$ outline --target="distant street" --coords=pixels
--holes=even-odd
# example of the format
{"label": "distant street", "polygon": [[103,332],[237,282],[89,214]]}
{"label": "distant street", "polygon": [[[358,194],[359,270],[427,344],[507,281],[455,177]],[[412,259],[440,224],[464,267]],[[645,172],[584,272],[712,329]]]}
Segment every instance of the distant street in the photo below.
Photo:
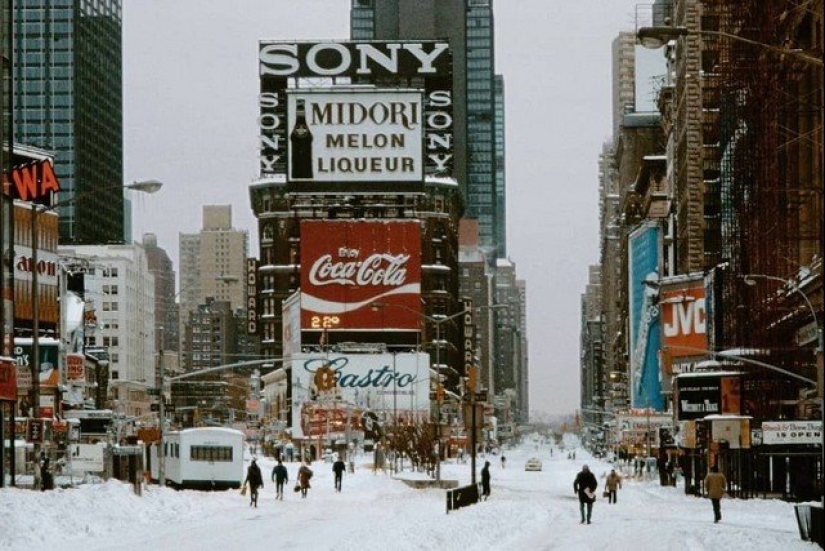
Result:
{"label": "distant street", "polygon": [[[290,483],[283,502],[276,502],[270,476],[272,461],[259,458],[265,481],[258,508],[249,508],[248,499],[235,491],[215,493],[177,492],[152,486],[139,497],[115,483],[69,491],[41,492],[8,489],[0,491],[0,547],[7,549],[59,548],[80,550],[209,549],[328,549],[332,550],[481,549],[519,550],[524,549],[784,549],[812,549],[799,539],[792,504],[763,500],[722,500],[722,523],[713,524],[710,500],[685,496],[682,488],[660,487],[657,481],[625,480],[616,505],[608,505],[601,492],[609,465],[591,458],[579,447],[574,461],[563,451],[530,443],[508,452],[504,470],[498,456],[491,456],[492,492],[490,500],[446,514],[444,491],[413,489],[385,473],[372,474],[366,458],[361,457],[355,474],[344,474],[342,493],[334,493],[331,464],[315,462],[311,490],[305,500],[291,490],[298,464],[288,464]],[[588,463],[600,484],[591,525],[579,525],[578,501],[573,491],[573,479],[583,463]],[[465,464],[444,464],[444,478],[470,483],[469,461]],[[544,463],[542,472],[524,472],[524,462],[534,455]],[[479,458],[479,471],[486,458]]]}

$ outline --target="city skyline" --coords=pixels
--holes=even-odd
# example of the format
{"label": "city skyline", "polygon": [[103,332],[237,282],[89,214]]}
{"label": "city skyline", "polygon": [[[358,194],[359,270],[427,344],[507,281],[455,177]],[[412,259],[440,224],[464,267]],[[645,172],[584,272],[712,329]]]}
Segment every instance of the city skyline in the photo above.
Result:
{"label": "city skyline", "polygon": [[[578,344],[580,293],[589,266],[598,259],[598,154],[611,129],[611,42],[620,30],[633,29],[633,4],[611,5],[608,18],[601,2],[587,2],[580,6],[554,6],[548,30],[524,28],[524,20],[546,20],[547,3],[536,0],[519,4],[518,10],[505,4],[495,5],[497,71],[506,79],[508,253],[527,285],[531,376],[531,403],[541,412],[566,414],[578,408],[579,358]],[[257,42],[262,39],[348,39],[350,3],[345,0],[309,1],[296,7],[286,2],[249,2],[243,12],[216,2],[198,2],[199,18],[191,19],[194,2],[167,3],[140,0],[124,5],[125,179],[158,178],[167,185],[155,198],[133,198],[135,236],[152,231],[177,264],[177,235],[198,229],[201,204],[232,204],[236,228],[250,230],[250,251],[256,251],[258,238],[249,202],[248,186],[257,176]],[[581,128],[574,141],[564,129]],[[157,83],[163,83],[164,94],[157,94]],[[573,63],[571,57],[585,59],[588,63]],[[573,34],[573,29],[589,28],[588,32]]]}

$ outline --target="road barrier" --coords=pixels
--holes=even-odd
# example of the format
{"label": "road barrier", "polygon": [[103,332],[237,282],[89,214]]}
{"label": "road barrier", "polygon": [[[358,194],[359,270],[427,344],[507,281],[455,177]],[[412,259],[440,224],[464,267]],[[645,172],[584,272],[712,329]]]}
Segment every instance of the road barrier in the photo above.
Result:
{"label": "road barrier", "polygon": [[471,505],[477,503],[479,500],[480,493],[478,484],[472,484],[467,486],[457,488],[452,490],[448,490],[446,494],[447,502],[447,513],[453,510]]}

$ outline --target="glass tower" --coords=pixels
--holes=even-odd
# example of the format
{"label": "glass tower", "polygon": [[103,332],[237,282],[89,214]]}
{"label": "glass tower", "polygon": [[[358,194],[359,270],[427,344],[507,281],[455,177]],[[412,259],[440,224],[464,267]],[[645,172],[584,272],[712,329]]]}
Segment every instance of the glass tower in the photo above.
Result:
{"label": "glass tower", "polygon": [[118,188],[123,182],[122,79],[122,21],[121,0],[15,0],[14,5],[14,141],[54,152],[54,167],[62,189],[57,200],[65,205],[58,208],[60,219],[59,231],[61,243],[87,244],[100,243],[122,243],[124,237],[123,192]]}
{"label": "glass tower", "polygon": [[[505,237],[504,186],[503,164],[499,172],[496,159],[503,159],[504,143],[503,120],[503,84],[499,105],[496,96],[494,58],[494,21],[492,0],[351,0],[351,38],[355,40],[432,39],[449,38],[453,57],[454,92],[456,100],[455,111],[455,174],[466,196],[466,217],[478,219],[481,246],[499,256],[506,255]],[[500,134],[496,132],[497,116],[502,124]],[[500,145],[501,155],[496,151]]]}

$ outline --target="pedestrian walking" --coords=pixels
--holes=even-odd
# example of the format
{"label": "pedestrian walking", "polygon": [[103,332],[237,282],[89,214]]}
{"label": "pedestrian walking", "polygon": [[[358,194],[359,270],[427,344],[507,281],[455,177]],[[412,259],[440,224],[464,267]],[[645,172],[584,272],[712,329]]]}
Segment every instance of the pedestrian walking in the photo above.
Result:
{"label": "pedestrian walking", "polygon": [[502,469],[504,469],[505,468],[506,458],[502,453],[501,460]]}
{"label": "pedestrian walking", "polygon": [[490,479],[491,477],[489,467],[490,469],[490,462],[485,460],[485,464],[481,472],[482,496],[483,500],[487,500],[490,495]]}
{"label": "pedestrian walking", "polygon": [[617,490],[622,487],[622,482],[621,477],[614,469],[613,468],[606,478],[606,488],[608,500],[609,504],[615,504],[617,501]]}
{"label": "pedestrian walking", "polygon": [[254,458],[253,458],[249,467],[248,466],[247,474],[244,485],[249,487],[250,493],[250,506],[257,507],[258,489],[263,487],[263,481],[261,471]]}
{"label": "pedestrian walking", "polygon": [[307,493],[310,488],[310,480],[313,476],[313,472],[308,465],[308,463],[303,463],[298,472],[298,486],[301,493],[302,498],[307,498]]}
{"label": "pedestrian walking", "polygon": [[284,485],[288,480],[288,472],[281,459],[279,459],[276,466],[273,469],[271,477],[273,482],[276,484],[276,500],[283,500],[283,489]]}
{"label": "pedestrian walking", "polygon": [[334,484],[336,492],[341,492],[342,480],[343,474],[346,469],[346,465],[339,454],[337,461],[335,461],[332,468],[334,475]]}
{"label": "pedestrian walking", "polygon": [[591,520],[592,510],[595,499],[595,491],[598,486],[597,480],[587,465],[583,465],[582,469],[577,475],[574,481],[574,491],[578,496],[580,504],[581,524],[585,523],[590,524]]}
{"label": "pedestrian walking", "polygon": [[726,489],[727,482],[725,476],[719,472],[718,466],[713,465],[710,473],[705,478],[704,482],[706,491],[708,496],[711,500],[714,514],[714,523],[721,522],[721,499]]}
{"label": "pedestrian walking", "polygon": [[41,491],[50,490],[54,489],[54,481],[50,466],[50,461],[47,457],[43,459],[41,467]]}

